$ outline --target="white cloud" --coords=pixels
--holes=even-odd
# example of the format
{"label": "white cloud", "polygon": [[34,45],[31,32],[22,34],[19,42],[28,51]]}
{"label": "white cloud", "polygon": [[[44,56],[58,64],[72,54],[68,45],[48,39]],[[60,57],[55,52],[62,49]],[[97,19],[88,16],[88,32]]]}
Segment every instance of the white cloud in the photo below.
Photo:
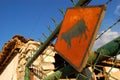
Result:
{"label": "white cloud", "polygon": [[120,36],[120,34],[118,32],[112,31],[111,29],[109,30],[105,33],[102,35],[102,37],[95,41],[94,45],[92,50],[96,50],[97,49],[103,45],[109,42],[119,36]]}
{"label": "white cloud", "polygon": [[115,14],[119,16],[120,16],[120,5],[118,5],[115,10]]}

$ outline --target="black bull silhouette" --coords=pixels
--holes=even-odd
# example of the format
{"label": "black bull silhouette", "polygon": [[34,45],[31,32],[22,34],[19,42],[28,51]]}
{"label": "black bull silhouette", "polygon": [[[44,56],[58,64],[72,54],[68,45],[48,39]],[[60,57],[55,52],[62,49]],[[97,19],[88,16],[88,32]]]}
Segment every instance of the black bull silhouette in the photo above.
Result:
{"label": "black bull silhouette", "polygon": [[[84,20],[82,19],[76,23],[75,26],[70,29],[66,32],[62,33],[61,37],[61,41],[63,38],[64,40],[68,45],[70,48],[71,46],[71,40],[72,38],[77,37],[79,36],[81,40],[83,33],[85,35],[85,39],[86,41],[87,37],[86,31],[88,31],[88,29],[86,25],[85,24]],[[80,41],[79,40],[79,42],[80,42]]]}

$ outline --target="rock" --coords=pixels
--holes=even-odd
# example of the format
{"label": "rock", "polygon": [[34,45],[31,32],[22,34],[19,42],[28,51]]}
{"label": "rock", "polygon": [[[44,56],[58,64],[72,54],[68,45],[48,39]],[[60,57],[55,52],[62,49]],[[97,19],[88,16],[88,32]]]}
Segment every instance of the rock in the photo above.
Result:
{"label": "rock", "polygon": [[41,68],[46,71],[47,70],[54,70],[55,68],[54,64],[48,63],[44,63],[46,62],[42,63],[41,64]]}
{"label": "rock", "polygon": [[53,56],[43,55],[43,62],[46,62],[55,63],[55,58]]}
{"label": "rock", "polygon": [[21,72],[25,71],[21,68],[18,68],[19,73],[20,72]]}
{"label": "rock", "polygon": [[34,65],[39,66],[42,61],[43,58],[40,56],[37,58],[38,59],[34,61],[33,64]]}
{"label": "rock", "polygon": [[19,64],[21,65],[25,65],[27,61],[24,59],[22,59]]}
{"label": "rock", "polygon": [[56,56],[54,55],[58,52],[51,50],[53,49],[46,49],[44,54],[47,55],[52,56]]}
{"label": "rock", "polygon": [[49,71],[51,72],[47,73],[47,76],[53,74],[55,72],[53,71]]}

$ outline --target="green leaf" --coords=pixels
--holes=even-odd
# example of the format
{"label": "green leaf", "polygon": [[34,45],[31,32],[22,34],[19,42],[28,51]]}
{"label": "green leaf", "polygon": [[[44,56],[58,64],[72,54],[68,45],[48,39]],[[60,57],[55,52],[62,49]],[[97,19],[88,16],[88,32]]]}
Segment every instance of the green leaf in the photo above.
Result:
{"label": "green leaf", "polygon": [[65,15],[65,11],[63,9],[59,8],[58,9],[63,16]]}

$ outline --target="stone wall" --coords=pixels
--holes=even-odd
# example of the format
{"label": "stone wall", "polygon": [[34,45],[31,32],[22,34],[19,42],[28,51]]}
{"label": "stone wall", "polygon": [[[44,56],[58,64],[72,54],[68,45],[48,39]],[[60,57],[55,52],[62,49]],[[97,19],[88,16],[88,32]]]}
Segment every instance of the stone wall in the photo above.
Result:
{"label": "stone wall", "polygon": [[[0,67],[0,80],[24,80],[25,70],[25,66],[27,62],[36,52],[40,47],[42,44],[39,42],[33,41],[33,39],[29,39],[25,38],[24,37],[19,35],[15,35],[13,38],[6,43],[5,44],[3,47],[2,51],[0,51],[0,64],[1,62]],[[54,49],[53,45],[49,45],[51,46],[48,46],[46,50],[39,56],[29,68],[30,68],[32,76],[31,74],[31,80],[39,80],[54,72],[55,67],[53,63],[55,63],[55,61],[54,57],[56,53],[56,51]],[[14,58],[13,56],[14,54]],[[15,44],[12,44],[13,43]]]}
{"label": "stone wall", "polygon": [[[33,74],[33,80],[39,80],[41,77],[41,79],[54,72],[53,70],[55,69],[54,64],[53,64],[55,61],[54,57],[56,53],[54,50],[54,47],[52,46],[48,46],[48,48],[38,57],[30,67],[30,69]],[[38,42],[32,41],[30,41],[23,46],[21,48],[19,52],[19,56],[17,69],[17,73],[18,77],[17,80],[24,80],[25,70],[25,66],[27,62],[36,52],[42,44]]]}

